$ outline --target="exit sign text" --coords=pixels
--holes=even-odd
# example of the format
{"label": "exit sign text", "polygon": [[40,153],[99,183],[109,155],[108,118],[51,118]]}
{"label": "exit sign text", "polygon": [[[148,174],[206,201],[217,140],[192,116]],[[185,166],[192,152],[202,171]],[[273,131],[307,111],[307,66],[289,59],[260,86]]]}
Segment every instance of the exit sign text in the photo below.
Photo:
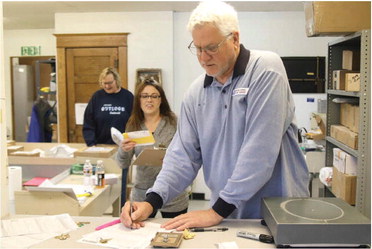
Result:
{"label": "exit sign text", "polygon": [[21,49],[21,55],[24,56],[30,56],[41,55],[41,46],[22,46]]}

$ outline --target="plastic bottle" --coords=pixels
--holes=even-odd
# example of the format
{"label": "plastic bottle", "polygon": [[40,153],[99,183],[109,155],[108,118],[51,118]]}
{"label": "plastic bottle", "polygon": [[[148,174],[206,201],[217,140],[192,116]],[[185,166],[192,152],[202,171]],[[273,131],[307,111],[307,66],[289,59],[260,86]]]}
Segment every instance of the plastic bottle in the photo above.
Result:
{"label": "plastic bottle", "polygon": [[55,92],[56,90],[56,73],[52,72],[50,75],[50,90],[51,92]]}
{"label": "plastic bottle", "polygon": [[93,170],[93,167],[90,161],[90,160],[87,159],[84,164],[83,169],[84,181],[84,185],[86,189],[86,190],[90,191],[92,187],[92,180],[91,178]]}
{"label": "plastic bottle", "polygon": [[96,171],[96,175],[97,179],[96,186],[99,188],[103,188],[105,185],[105,172],[104,165],[102,160],[98,160],[97,162]]}

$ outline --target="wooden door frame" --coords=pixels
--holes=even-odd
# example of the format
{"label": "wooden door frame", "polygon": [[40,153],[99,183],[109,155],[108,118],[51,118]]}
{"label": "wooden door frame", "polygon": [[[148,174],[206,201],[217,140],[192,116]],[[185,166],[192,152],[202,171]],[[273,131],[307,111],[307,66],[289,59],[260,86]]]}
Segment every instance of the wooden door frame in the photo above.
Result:
{"label": "wooden door frame", "polygon": [[53,34],[56,36],[57,50],[56,62],[57,78],[57,97],[58,119],[58,143],[68,143],[68,134],[67,93],[67,78],[66,55],[66,49],[73,48],[89,48],[112,47],[118,47],[118,72],[122,80],[122,87],[127,88],[128,81],[127,72],[127,37],[129,33],[95,33],[91,34]]}

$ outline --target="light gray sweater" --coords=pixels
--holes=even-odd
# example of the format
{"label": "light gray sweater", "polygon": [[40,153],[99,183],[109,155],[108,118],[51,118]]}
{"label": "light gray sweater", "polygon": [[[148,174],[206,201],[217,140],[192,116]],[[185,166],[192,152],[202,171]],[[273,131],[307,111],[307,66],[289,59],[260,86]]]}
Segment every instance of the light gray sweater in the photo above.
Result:
{"label": "light gray sweater", "polygon": [[261,218],[261,199],[268,196],[299,197],[308,197],[309,174],[305,159],[297,142],[297,127],[295,121],[295,107],[284,66],[279,56],[271,52],[254,50],[250,52],[241,46],[240,54],[235,65],[234,74],[225,84],[221,84],[214,78],[202,75],[190,86],[182,104],[177,131],[163,161],[163,168],[153,186],[148,192],[153,192],[159,195],[165,204],[193,181],[197,175],[199,168],[203,170],[205,182],[211,191],[211,207],[223,217],[244,219]]}
{"label": "light gray sweater", "polygon": [[[153,186],[154,182],[162,167],[150,166],[145,166],[137,165],[136,173],[134,181],[134,186],[131,192],[131,201],[144,201],[146,196],[146,192],[149,188]],[[153,134],[155,141],[154,147],[168,147],[176,131],[176,126],[171,124],[168,118],[162,118]],[[161,211],[168,212],[177,212],[186,209],[188,206],[188,193],[184,190],[180,195],[176,196],[173,200],[162,207]],[[121,168],[128,168],[131,164],[132,159],[134,155],[138,156],[144,148],[154,146],[138,146],[129,152],[125,152],[119,147],[116,160]],[[147,130],[146,126],[142,122],[141,127],[142,130]]]}

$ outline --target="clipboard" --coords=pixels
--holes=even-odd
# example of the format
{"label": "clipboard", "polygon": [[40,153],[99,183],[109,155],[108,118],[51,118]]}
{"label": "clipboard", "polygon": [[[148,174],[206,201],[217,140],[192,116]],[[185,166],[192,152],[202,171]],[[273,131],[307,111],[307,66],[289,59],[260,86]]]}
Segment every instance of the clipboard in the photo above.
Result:
{"label": "clipboard", "polygon": [[63,192],[67,195],[71,197],[76,200],[78,200],[76,196],[74,190],[73,192],[73,188],[61,187],[41,187],[28,186],[24,187],[29,191],[42,192]]}
{"label": "clipboard", "polygon": [[163,160],[165,156],[166,150],[167,149],[163,149],[145,148],[147,149],[143,149],[141,153],[140,153],[132,164],[132,165],[149,166],[162,166]]}

